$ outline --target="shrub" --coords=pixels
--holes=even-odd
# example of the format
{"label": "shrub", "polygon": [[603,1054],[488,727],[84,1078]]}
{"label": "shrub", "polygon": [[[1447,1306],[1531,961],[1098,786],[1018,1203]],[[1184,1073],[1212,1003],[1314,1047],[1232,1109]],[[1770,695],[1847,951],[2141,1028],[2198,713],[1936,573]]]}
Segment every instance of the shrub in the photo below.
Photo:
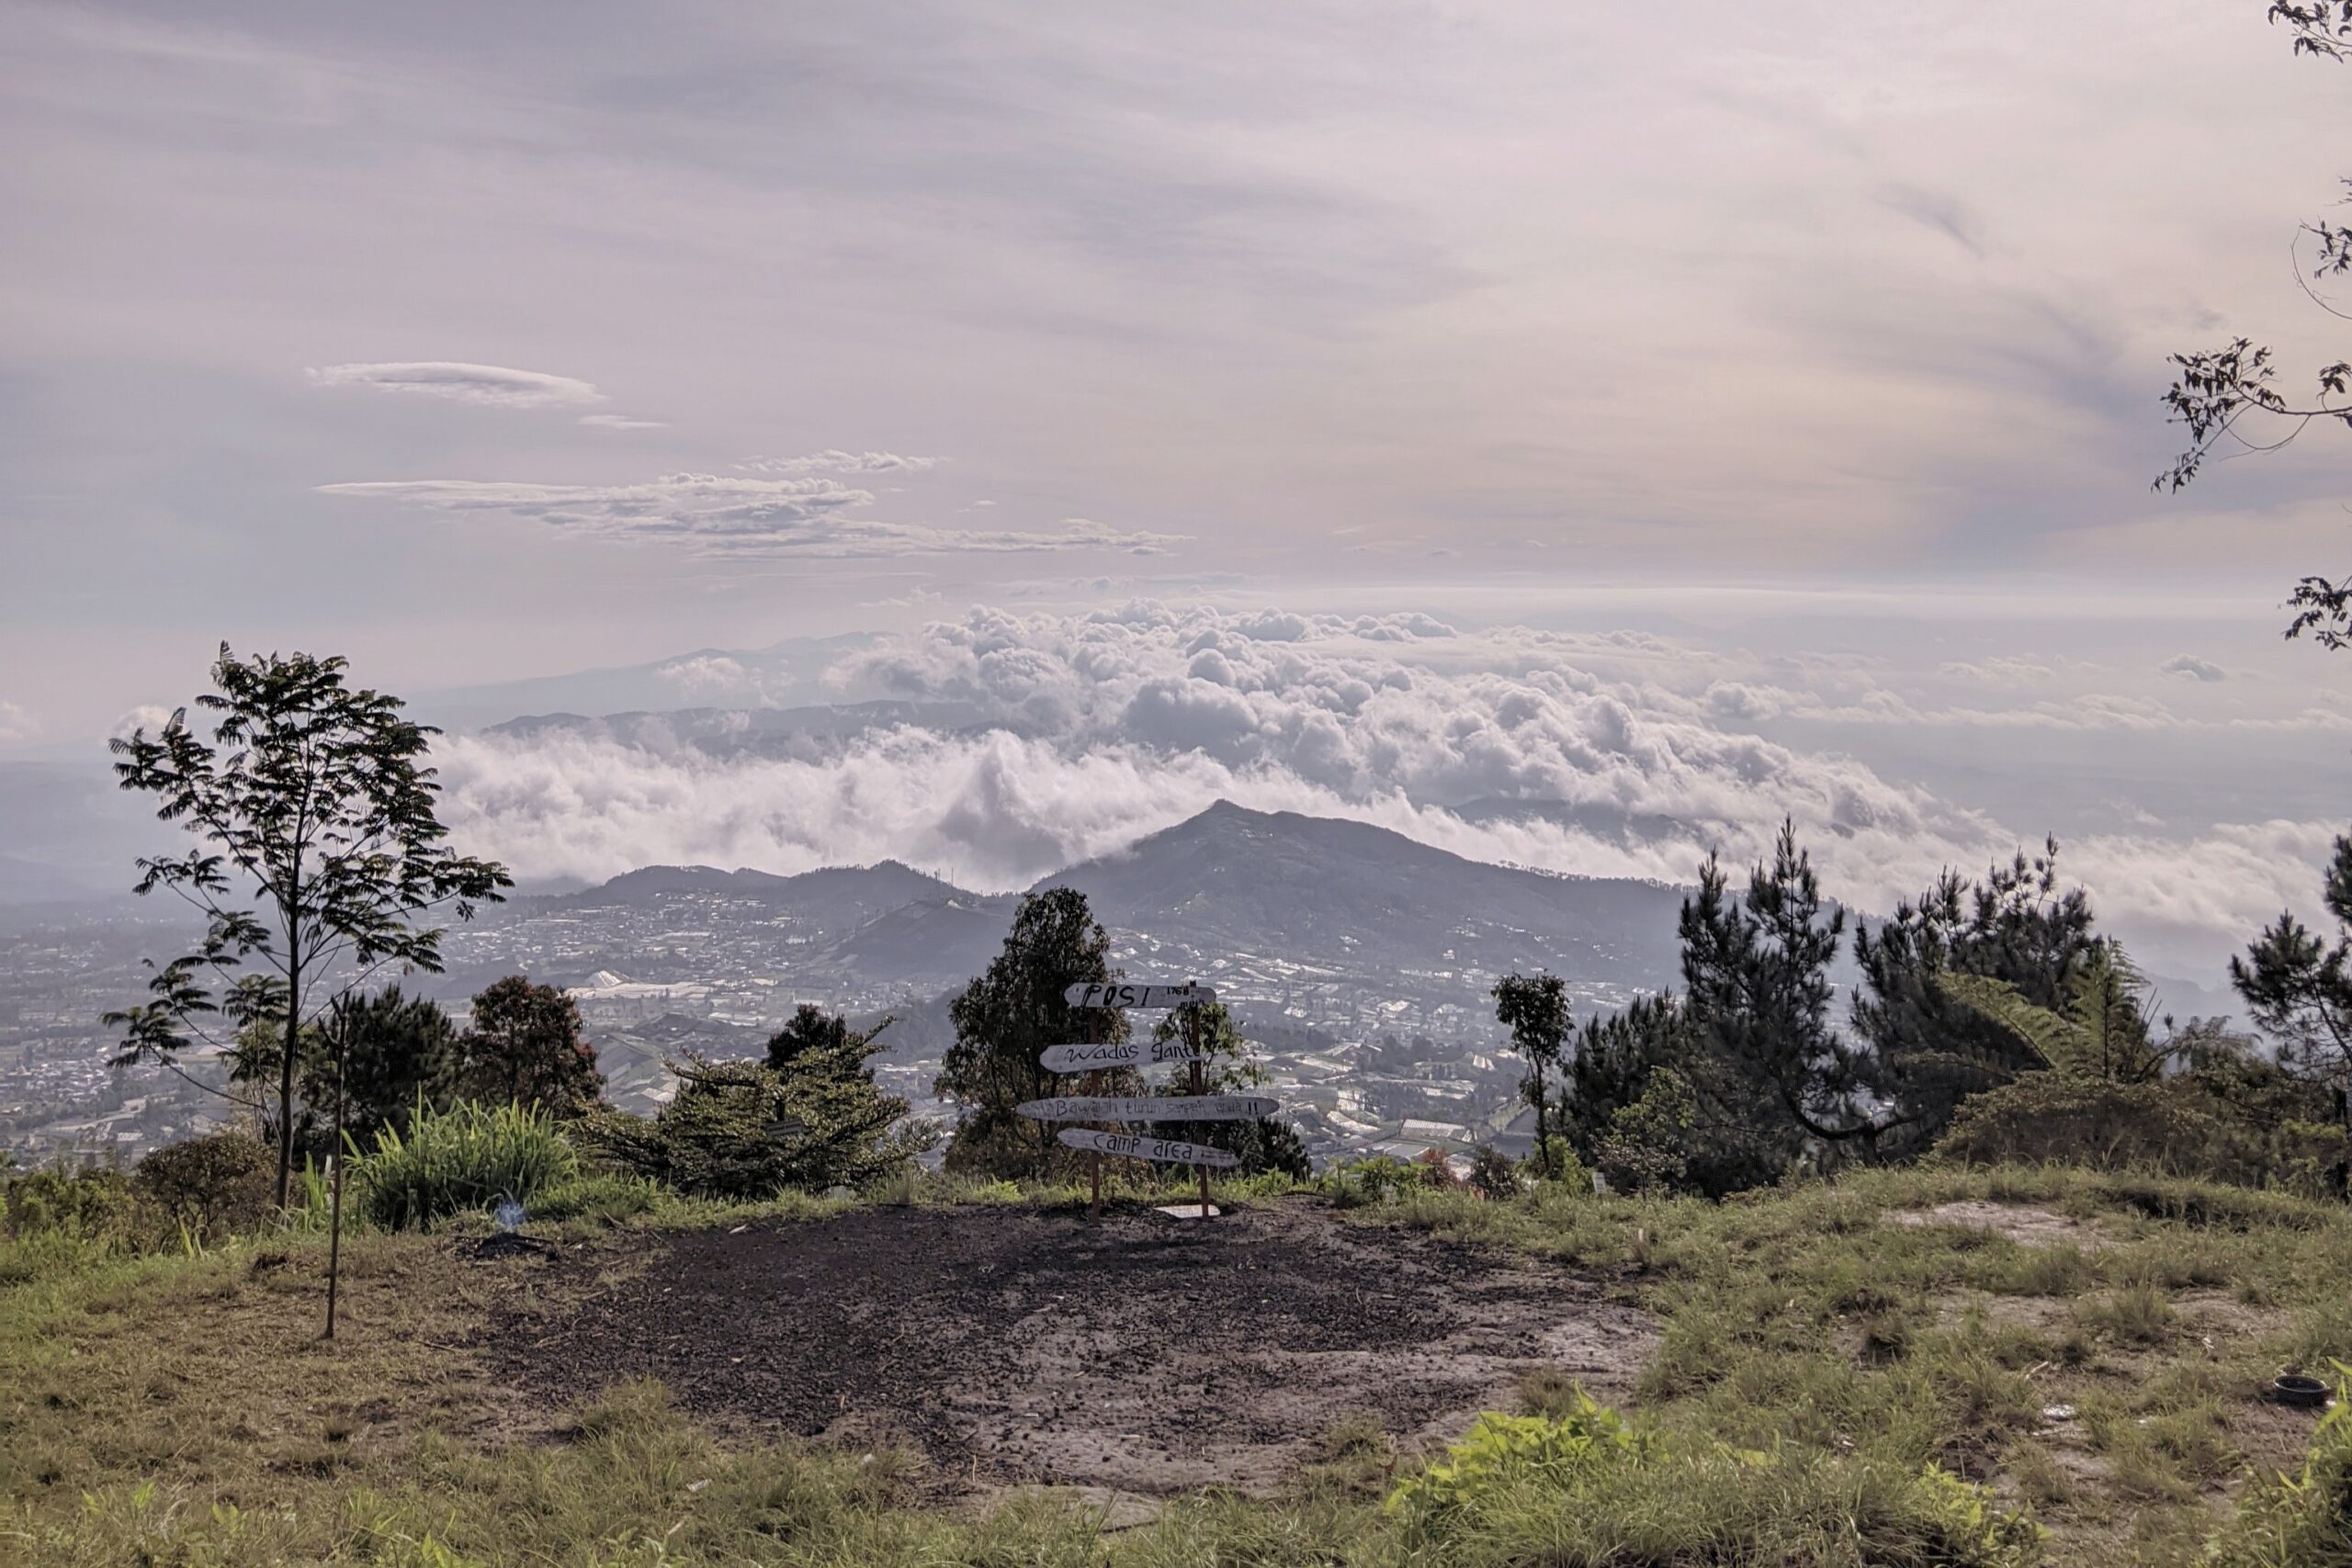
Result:
{"label": "shrub", "polygon": [[1322,1180],[1326,1191],[1342,1207],[1385,1203],[1422,1184],[1413,1165],[1388,1156],[1374,1155],[1343,1162],[1327,1170]]}
{"label": "shrub", "polygon": [[385,1229],[429,1228],[435,1221],[511,1198],[526,1205],[579,1176],[579,1158],[551,1113],[534,1106],[461,1102],[444,1112],[419,1106],[411,1111],[405,1134],[394,1126],[378,1134],[374,1150],[355,1162],[357,1208],[374,1224]]}
{"label": "shrub", "polygon": [[2339,1126],[2295,1117],[2295,1105],[2249,1089],[2250,1066],[2223,1063],[2167,1078],[2129,1083],[2054,1071],[2035,1072],[1969,1100],[1937,1148],[1939,1155],[1970,1165],[2064,1163],[2108,1170],[2149,1170],[2250,1186],[2278,1185],[2316,1197],[2329,1191],[2352,1144]]}
{"label": "shrub", "polygon": [[1553,1134],[1537,1146],[1520,1166],[1521,1175],[1529,1179],[1554,1184],[1562,1189],[1576,1192],[1590,1191],[1593,1187],[1592,1170],[1579,1156],[1572,1142],[1562,1134]]}
{"label": "shrub", "polygon": [[18,1174],[0,1183],[0,1218],[11,1238],[28,1238],[51,1235],[83,1241],[124,1239],[135,1227],[135,1200],[123,1171],[108,1165],[72,1168],[62,1164]]}
{"label": "shrub", "polygon": [[1516,1195],[1520,1189],[1520,1175],[1515,1162],[1490,1145],[1477,1146],[1472,1156],[1468,1184],[1483,1197],[1491,1200],[1502,1200]]}
{"label": "shrub", "polygon": [[1557,1416],[1486,1415],[1445,1458],[1397,1483],[1386,1502],[1419,1560],[1451,1562],[1872,1562],[1935,1568],[2021,1568],[2040,1558],[2041,1531],[2021,1515],[2003,1508],[1989,1492],[1933,1467],[1911,1473],[1872,1461],[1793,1448],[1769,1454],[1738,1451],[1716,1443],[1686,1452],[1630,1424],[1578,1391]]}
{"label": "shrub", "polygon": [[203,1243],[258,1228],[270,1213],[274,1199],[275,1155],[268,1145],[248,1133],[231,1129],[156,1148],[137,1163],[131,1177],[131,1189],[159,1208],[166,1221],[197,1242]]}
{"label": "shrub", "polygon": [[1653,1461],[1663,1451],[1656,1438],[1629,1426],[1616,1412],[1600,1406],[1579,1390],[1572,1405],[1560,1416],[1484,1414],[1445,1457],[1398,1483],[1385,1503],[1416,1535],[1442,1540],[1463,1517],[1504,1489],[1529,1483],[1566,1494],[1577,1490],[1583,1480],[1610,1469]]}
{"label": "shrub", "polygon": [[1652,1072],[1648,1086],[1638,1100],[1616,1111],[1596,1149],[1596,1166],[1613,1190],[1631,1193],[1652,1190],[1677,1190],[1686,1183],[1696,1133],[1697,1101],[1689,1080],[1676,1068],[1661,1066]]}
{"label": "shrub", "polygon": [[2253,1481],[2246,1488],[2234,1518],[2211,1544],[2205,1561],[2214,1568],[2321,1568],[2352,1562],[2352,1369],[2337,1363],[2339,1382],[2334,1406],[2320,1422],[2310,1454],[2298,1474],[2277,1473]]}
{"label": "shrub", "polygon": [[906,1122],[906,1101],[879,1092],[863,1061],[870,1052],[862,1036],[850,1035],[851,1045],[831,1055],[808,1051],[782,1069],[755,1062],[712,1062],[691,1054],[670,1065],[681,1080],[677,1095],[650,1120],[602,1107],[591,1111],[576,1129],[582,1143],[604,1160],[695,1197],[763,1200],[788,1188],[815,1191],[879,1179],[910,1164],[933,1137],[929,1124]]}

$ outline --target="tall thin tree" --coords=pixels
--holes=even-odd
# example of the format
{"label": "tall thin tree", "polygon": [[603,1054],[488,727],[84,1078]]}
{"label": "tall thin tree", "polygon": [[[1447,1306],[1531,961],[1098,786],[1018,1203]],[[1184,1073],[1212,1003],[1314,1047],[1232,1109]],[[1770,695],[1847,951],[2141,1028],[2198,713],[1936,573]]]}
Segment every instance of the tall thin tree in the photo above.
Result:
{"label": "tall thin tree", "polygon": [[[200,841],[184,854],[141,858],[139,894],[167,888],[204,915],[207,930],[196,951],[151,967],[150,1000],[104,1017],[126,1032],[119,1062],[171,1062],[206,1034],[207,1015],[222,1015],[234,1026],[268,1019],[293,1043],[324,1007],[328,984],[346,989],[387,964],[438,972],[441,931],[416,919],[446,904],[462,920],[513,883],[500,864],[454,852],[435,810],[439,784],[424,761],[435,729],[402,717],[400,699],[345,682],[346,660],[304,654],[236,657],[224,642],[197,707],[210,716],[210,742],[199,738],[182,707],[153,736],[142,727],[110,743],[121,788],[157,795],[157,817],[182,825]],[[298,1050],[282,1051],[277,1088],[277,1203],[288,1199]]]}

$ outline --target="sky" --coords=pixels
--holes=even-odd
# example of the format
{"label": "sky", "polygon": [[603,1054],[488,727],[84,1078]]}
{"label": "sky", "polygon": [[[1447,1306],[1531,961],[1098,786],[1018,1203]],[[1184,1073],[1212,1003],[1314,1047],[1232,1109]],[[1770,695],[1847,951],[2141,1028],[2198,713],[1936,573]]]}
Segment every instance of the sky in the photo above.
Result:
{"label": "sky", "polygon": [[[776,761],[589,739],[612,776],[671,768],[637,813],[514,742],[451,737],[456,813],[520,864],[580,874],[694,850],[789,865],[912,844],[981,881],[1151,828],[1212,788],[1386,818],[1489,858],[1669,872],[1708,843],[1746,854],[1784,813],[1816,827],[1853,896],[1886,901],[1926,874],[2059,832],[2137,938],[2208,973],[2245,922],[2305,895],[2339,813],[2352,703],[2334,660],[2277,637],[2286,587],[2341,557],[2346,448],[2319,434],[2164,495],[2165,355],[2247,334],[2316,363],[2327,324],[2297,286],[2291,239],[2339,190],[2344,69],[2293,58],[2258,1],[2163,0],[2135,7],[1348,4],[51,6],[17,2],[0,24],[0,761],[88,759],[127,716],[187,700],[215,644],[344,651],[370,682],[424,694],[605,667],[677,669],[678,701],[757,706],[883,694],[983,702],[995,774],[940,774],[944,731],[787,779]],[[1512,840],[1452,814],[1498,795],[1689,817],[1680,839]],[[1399,677],[1502,734],[1532,701],[1566,740],[1529,755],[1333,694]],[[692,659],[846,633],[881,639],[793,689]],[[888,776],[890,809],[741,808],[788,785],[819,799]],[[935,798],[945,775],[1003,809]]]}

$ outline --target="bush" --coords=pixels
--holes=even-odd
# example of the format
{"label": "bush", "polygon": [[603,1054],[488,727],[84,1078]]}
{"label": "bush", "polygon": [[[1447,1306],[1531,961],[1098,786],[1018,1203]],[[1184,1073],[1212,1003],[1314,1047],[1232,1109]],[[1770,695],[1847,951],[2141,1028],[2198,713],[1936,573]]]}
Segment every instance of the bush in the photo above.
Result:
{"label": "bush", "polygon": [[1424,1185],[1421,1175],[1413,1164],[1386,1156],[1371,1156],[1340,1163],[1326,1170],[1321,1183],[1326,1190],[1340,1207],[1383,1204]]}
{"label": "bush", "polygon": [[1482,1145],[1473,1151],[1468,1184],[1484,1198],[1498,1201],[1515,1196],[1520,1190],[1520,1174],[1515,1162],[1490,1145]]}
{"label": "bush", "polygon": [[1503,1489],[1528,1484],[1571,1493],[1583,1479],[1615,1467],[1654,1461],[1662,1450],[1656,1438],[1631,1427],[1613,1411],[1601,1407],[1578,1389],[1570,1408],[1561,1416],[1484,1414],[1445,1457],[1398,1483],[1385,1503],[1418,1536],[1443,1540],[1469,1515]]}
{"label": "bush", "polygon": [[192,1240],[202,1244],[261,1227],[273,1207],[276,1161],[271,1148],[251,1134],[232,1129],[156,1148],[137,1163],[130,1183],[135,1192],[159,1209],[165,1220]]}
{"label": "bush", "polygon": [[1652,1072],[1647,1088],[1638,1100],[1617,1111],[1595,1150],[1596,1166],[1612,1190],[1632,1193],[1653,1190],[1674,1190],[1685,1186],[1697,1134],[1697,1100],[1689,1080],[1676,1068],[1661,1066]]}
{"label": "bush", "polygon": [[137,1228],[135,1199],[124,1172],[109,1165],[74,1168],[60,1165],[17,1174],[0,1183],[0,1220],[10,1238],[26,1239],[51,1235],[77,1241],[124,1240]]}
{"label": "bush", "polygon": [[1399,1483],[1386,1501],[1411,1545],[1430,1561],[1452,1563],[1772,1562],[1915,1564],[1919,1568],[2020,1568],[2041,1558],[2041,1531],[2020,1515],[2002,1508],[1989,1492],[1933,1467],[1909,1473],[1876,1462],[1793,1448],[1771,1454],[1736,1451],[1718,1444],[1687,1453],[1624,1421],[1578,1391],[1562,1416],[1485,1416],[1445,1458]]}
{"label": "bush", "polygon": [[535,1106],[461,1102],[443,1112],[418,1106],[411,1111],[405,1134],[395,1126],[378,1134],[374,1150],[355,1161],[357,1208],[370,1222],[383,1229],[430,1228],[435,1221],[511,1198],[527,1206],[579,1176],[579,1159],[554,1115]]}
{"label": "bush", "polygon": [[838,1184],[854,1187],[886,1177],[910,1164],[933,1139],[929,1124],[905,1122],[906,1101],[879,1092],[863,1064],[870,1051],[862,1036],[851,1035],[852,1044],[828,1060],[811,1051],[781,1070],[757,1062],[712,1062],[689,1053],[670,1066],[681,1079],[676,1096],[650,1119],[597,1107],[575,1129],[582,1142],[600,1159],[695,1197],[758,1201],[789,1189],[820,1192]]}
{"label": "bush", "polygon": [[2215,1568],[2322,1568],[2352,1563],[2352,1371],[2338,1363],[2339,1382],[2334,1406],[2319,1424],[2310,1454],[2299,1474],[2278,1473],[2253,1481],[2245,1490],[2233,1520],[2211,1544],[2205,1561]]}
{"label": "bush", "polygon": [[2063,1163],[2106,1170],[2144,1170],[2249,1186],[2282,1186],[2313,1197],[2331,1192],[2352,1144],[2340,1127],[2292,1116],[2298,1106],[2247,1090],[2248,1068],[2233,1064],[2150,1081],[2128,1083],[2053,1071],[2035,1072],[1974,1097],[1962,1107],[1936,1153],[1968,1165]]}

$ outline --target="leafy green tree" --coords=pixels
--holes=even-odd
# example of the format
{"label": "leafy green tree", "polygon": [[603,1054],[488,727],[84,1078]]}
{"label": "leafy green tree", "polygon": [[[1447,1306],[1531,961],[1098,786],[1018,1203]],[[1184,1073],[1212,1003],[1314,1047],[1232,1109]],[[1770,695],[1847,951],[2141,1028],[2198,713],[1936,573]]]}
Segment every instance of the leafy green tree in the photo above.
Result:
{"label": "leafy green tree", "polygon": [[1526,1065],[1520,1091],[1535,1113],[1535,1147],[1545,1176],[1557,1175],[1552,1159],[1555,1129],[1548,1112],[1550,1079],[1561,1071],[1574,1027],[1562,979],[1553,975],[1521,976],[1506,975],[1492,989],[1498,1021],[1510,1032],[1511,1048]]}
{"label": "leafy green tree", "polygon": [[2352,1129],[2352,837],[2338,836],[2325,876],[2323,901],[2336,923],[2333,942],[2308,929],[2289,911],[2263,931],[2230,966],[2232,983],[2249,1006],[2254,1023],[2277,1043],[2280,1066],[2323,1087],[2330,1096],[2338,1122]]}
{"label": "leafy green tree", "polygon": [[472,998],[470,1024],[459,1040],[456,1089],[458,1096],[489,1103],[539,1104],[561,1118],[577,1115],[601,1098],[604,1082],[593,1046],[581,1036],[582,1024],[575,1001],[558,987],[533,984],[524,976],[503,977]]}
{"label": "leafy green tree", "polygon": [[[1303,1179],[1311,1173],[1311,1164],[1294,1125],[1271,1117],[1245,1121],[1152,1122],[1152,1134],[1221,1148],[1239,1157],[1238,1173],[1247,1176],[1278,1172]],[[1243,1095],[1267,1083],[1267,1073],[1249,1059],[1248,1043],[1224,1003],[1210,1003],[1193,1008],[1168,1010],[1154,1028],[1155,1041],[1195,1038],[1204,1052],[1202,1093]],[[1160,1096],[1193,1093],[1190,1072],[1180,1071],[1158,1086]]]}
{"label": "leafy green tree", "polygon": [[[1072,1009],[1063,996],[1068,986],[1115,979],[1109,959],[1109,939],[1080,890],[1063,887],[1024,895],[999,957],[949,1005],[956,1038],[944,1056],[934,1092],[956,1103],[961,1112],[945,1156],[948,1168],[1015,1178],[1046,1173],[1069,1163],[1070,1152],[1056,1142],[1057,1128],[1016,1115],[1017,1104],[1062,1092],[1057,1079],[1039,1065],[1040,1053],[1049,1045],[1091,1041],[1114,1042],[1127,1038],[1127,1019],[1118,1010]],[[1135,1074],[1102,1074],[1104,1093],[1133,1092]]]}
{"label": "leafy green tree", "polygon": [[1630,1193],[1657,1190],[1675,1190],[1686,1186],[1694,1156],[1705,1139],[1697,1096],[1690,1081],[1673,1066],[1661,1065],[1651,1074],[1641,1098],[1613,1112],[1606,1134],[1599,1140],[1595,1152],[1595,1168],[1612,1189]]}
{"label": "leafy green tree", "polygon": [[[2218,350],[2172,355],[2177,378],[2164,397],[2171,423],[2185,426],[2189,443],[2154,486],[2177,492],[2193,480],[2215,451],[2271,451],[2285,446],[2314,423],[2352,429],[2352,360],[2335,359],[2312,371],[2308,392],[2290,394],[2278,389],[2273,351],[2240,335]],[[2278,0],[2267,7],[2268,21],[2289,27],[2294,55],[2337,62],[2352,57],[2352,0]],[[2337,649],[2352,645],[2352,578],[2338,580],[2314,575],[2302,578],[2289,599],[2294,614],[2285,634],[2290,639],[2309,630],[2324,647]],[[2335,318],[2352,313],[2324,299],[2314,285],[2352,273],[2352,227],[2323,219],[2302,225],[2295,238],[2299,280],[2312,303]]]}
{"label": "leafy green tree", "polygon": [[[266,1018],[296,1042],[323,1010],[327,995],[390,964],[437,973],[441,931],[416,920],[446,904],[462,920],[513,883],[496,863],[456,854],[435,811],[439,785],[424,761],[435,729],[403,718],[398,698],[345,683],[345,660],[300,654],[237,659],[224,643],[197,706],[210,716],[210,742],[198,737],[182,707],[152,736],[144,727],[110,743],[121,787],[158,796],[157,817],[180,824],[201,841],[183,855],[141,858],[138,893],[171,890],[204,915],[207,930],[196,951],[151,968],[150,1000],[104,1017],[125,1034],[117,1064],[148,1061],[170,1066],[200,1037],[219,1045],[204,1021],[220,1014],[233,1030]],[[288,1199],[299,1051],[278,1058],[277,1201]]]}
{"label": "leafy green tree", "polygon": [[[1561,1114],[1567,1142],[1583,1162],[1605,1173],[1613,1164],[1619,1179],[1651,1185],[1673,1184],[1713,1198],[1773,1181],[1785,1173],[1804,1149],[1775,1104],[1713,1042],[1678,994],[1638,998],[1618,1014],[1591,1020],[1583,1027],[1569,1062]],[[1672,1137],[1637,1174],[1636,1143],[1670,1134]],[[1687,1098],[1690,1120],[1682,1119],[1682,1101]]]}

